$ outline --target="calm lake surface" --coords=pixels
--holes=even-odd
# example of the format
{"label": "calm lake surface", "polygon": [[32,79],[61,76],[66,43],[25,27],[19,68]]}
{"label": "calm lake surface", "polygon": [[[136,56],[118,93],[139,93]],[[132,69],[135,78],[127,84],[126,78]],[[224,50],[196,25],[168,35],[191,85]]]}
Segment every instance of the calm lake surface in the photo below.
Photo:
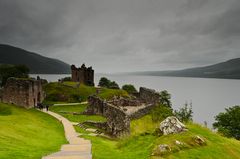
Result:
{"label": "calm lake surface", "polygon": [[[176,109],[183,106],[187,101],[188,103],[192,102],[193,110],[194,114],[193,115],[194,121],[201,124],[205,121],[207,121],[209,128],[214,121],[214,116],[223,111],[227,107],[236,105],[240,105],[240,80],[217,79],[199,78],[170,77],[152,76],[146,76],[124,75],[117,75],[99,74],[95,74],[95,84],[98,84],[99,79],[103,76],[115,81],[121,86],[127,83],[134,84],[138,88],[142,86],[154,89],[158,91],[166,90],[172,95],[172,100],[173,108]],[[41,78],[45,78],[49,81],[56,81],[62,77],[71,76],[69,75],[39,75]],[[32,77],[36,77],[37,75],[31,75]]]}

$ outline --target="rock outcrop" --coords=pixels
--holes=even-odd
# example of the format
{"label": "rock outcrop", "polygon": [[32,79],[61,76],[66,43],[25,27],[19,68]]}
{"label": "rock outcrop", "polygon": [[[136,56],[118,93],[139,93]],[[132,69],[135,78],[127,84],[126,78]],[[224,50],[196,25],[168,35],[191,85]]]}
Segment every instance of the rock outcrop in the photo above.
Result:
{"label": "rock outcrop", "polygon": [[163,133],[165,135],[172,134],[176,134],[187,130],[186,126],[182,123],[175,117],[173,116],[169,116],[171,117],[168,117],[163,121],[160,123],[160,129]]}

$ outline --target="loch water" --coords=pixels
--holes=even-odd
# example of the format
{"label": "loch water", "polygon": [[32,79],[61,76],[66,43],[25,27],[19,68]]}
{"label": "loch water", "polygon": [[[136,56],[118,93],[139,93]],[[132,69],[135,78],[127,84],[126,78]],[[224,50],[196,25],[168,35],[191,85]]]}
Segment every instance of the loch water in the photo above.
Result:
{"label": "loch water", "polygon": [[[138,88],[141,86],[154,89],[158,91],[167,90],[171,95],[171,99],[174,110],[183,106],[186,102],[190,103],[191,101],[193,108],[193,117],[194,121],[201,124],[205,121],[208,123],[208,127],[212,127],[212,123],[214,122],[214,118],[218,113],[223,111],[227,107],[236,105],[240,105],[240,80],[225,79],[201,78],[170,77],[154,76],[143,76],[129,75],[125,75],[115,74],[117,75],[109,74],[95,74],[95,83],[96,85],[101,77],[106,77],[111,80],[115,81],[121,86],[124,84],[134,84]],[[57,81],[58,79],[71,75],[47,75],[41,74],[40,77],[48,80],[49,81]],[[31,77],[36,77],[37,75],[35,74]]]}

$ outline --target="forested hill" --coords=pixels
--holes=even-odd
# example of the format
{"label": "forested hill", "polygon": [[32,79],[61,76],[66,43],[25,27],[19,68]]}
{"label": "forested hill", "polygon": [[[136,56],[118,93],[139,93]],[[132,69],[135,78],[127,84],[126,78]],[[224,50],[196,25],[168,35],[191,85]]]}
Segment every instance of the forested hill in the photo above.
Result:
{"label": "forested hill", "polygon": [[23,64],[30,68],[30,73],[41,74],[66,74],[70,73],[70,65],[63,62],[59,60],[42,56],[36,53],[30,52],[20,48],[15,47],[8,45],[0,44],[0,64]]}
{"label": "forested hill", "polygon": [[240,79],[240,58],[235,58],[237,59],[232,59],[227,61],[212,65],[203,67],[191,68],[182,70],[170,71],[151,71],[139,72],[135,72],[132,74],[143,75],[162,76],[167,76],[186,77],[192,77],[211,78],[216,78],[235,79]]}

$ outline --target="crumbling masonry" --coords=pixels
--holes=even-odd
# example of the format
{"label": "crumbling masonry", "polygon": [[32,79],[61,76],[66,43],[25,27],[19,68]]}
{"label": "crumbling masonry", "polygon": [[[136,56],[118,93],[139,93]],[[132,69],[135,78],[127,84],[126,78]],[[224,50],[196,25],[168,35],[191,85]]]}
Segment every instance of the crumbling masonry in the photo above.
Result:
{"label": "crumbling masonry", "polygon": [[79,82],[79,83],[91,86],[94,86],[94,71],[91,66],[87,68],[84,63],[80,68],[78,68],[74,65],[71,66],[72,76],[72,81],[75,82]]}
{"label": "crumbling masonry", "polygon": [[2,101],[5,103],[13,104],[27,108],[31,108],[37,105],[37,103],[41,103],[43,100],[45,95],[42,88],[42,80],[40,79],[37,80],[33,79],[25,79],[13,78],[9,78],[7,81],[5,86],[4,87],[2,95]]}
{"label": "crumbling masonry", "polygon": [[130,133],[130,120],[135,119],[141,118],[143,116],[149,113],[156,105],[160,101],[160,97],[159,93],[158,93],[153,90],[141,87],[139,92],[140,93],[136,94],[136,99],[129,99],[118,97],[120,98],[114,98],[110,101],[103,100],[96,96],[90,96],[88,99],[89,106],[88,107],[84,114],[89,114],[87,115],[94,114],[101,115],[107,118],[107,120],[106,124],[102,124],[101,129],[103,129],[113,136],[120,137],[120,136],[129,135]]}

